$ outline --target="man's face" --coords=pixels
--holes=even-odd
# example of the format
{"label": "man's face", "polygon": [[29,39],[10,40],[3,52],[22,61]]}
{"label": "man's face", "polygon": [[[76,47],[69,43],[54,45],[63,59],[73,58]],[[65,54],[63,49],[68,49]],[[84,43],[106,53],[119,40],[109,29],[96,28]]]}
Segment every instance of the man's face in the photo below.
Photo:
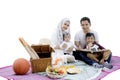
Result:
{"label": "man's face", "polygon": [[87,32],[85,33],[89,32],[89,29],[91,25],[90,24],[90,23],[86,20],[81,22],[81,26],[84,32]]}
{"label": "man's face", "polygon": [[86,38],[86,41],[89,45],[89,43],[93,43],[95,40],[96,39],[92,36],[90,36]]}

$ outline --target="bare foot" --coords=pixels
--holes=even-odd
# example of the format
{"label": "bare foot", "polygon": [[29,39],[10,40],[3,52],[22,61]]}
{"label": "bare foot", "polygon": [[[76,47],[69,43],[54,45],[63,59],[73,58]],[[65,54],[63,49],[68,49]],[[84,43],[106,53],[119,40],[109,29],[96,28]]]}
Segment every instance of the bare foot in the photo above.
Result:
{"label": "bare foot", "polygon": [[101,59],[99,63],[102,64],[104,63],[104,59]]}
{"label": "bare foot", "polygon": [[99,62],[99,60],[97,59],[94,60],[97,62]]}

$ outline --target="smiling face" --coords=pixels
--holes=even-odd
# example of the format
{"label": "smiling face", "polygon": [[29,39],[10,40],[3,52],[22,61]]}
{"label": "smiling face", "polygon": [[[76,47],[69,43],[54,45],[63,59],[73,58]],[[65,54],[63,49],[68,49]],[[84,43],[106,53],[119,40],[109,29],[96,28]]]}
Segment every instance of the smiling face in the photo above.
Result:
{"label": "smiling face", "polygon": [[92,43],[96,42],[95,41],[95,37],[93,33],[87,33],[86,36],[86,42],[87,44]]}
{"label": "smiling face", "polygon": [[94,43],[95,42],[95,38],[92,36],[90,36],[86,38],[86,42],[89,44],[90,43]]}
{"label": "smiling face", "polygon": [[63,41],[69,42],[71,38],[70,33],[65,32],[63,35]]}
{"label": "smiling face", "polygon": [[62,27],[62,31],[64,31],[68,29],[70,25],[70,23],[71,22],[67,21],[63,23],[61,29]]}
{"label": "smiling face", "polygon": [[81,22],[81,26],[84,32],[84,33],[88,33],[90,29],[91,24],[86,20],[85,20]]}
{"label": "smiling face", "polygon": [[69,42],[70,40],[70,35],[64,35],[64,41]]}

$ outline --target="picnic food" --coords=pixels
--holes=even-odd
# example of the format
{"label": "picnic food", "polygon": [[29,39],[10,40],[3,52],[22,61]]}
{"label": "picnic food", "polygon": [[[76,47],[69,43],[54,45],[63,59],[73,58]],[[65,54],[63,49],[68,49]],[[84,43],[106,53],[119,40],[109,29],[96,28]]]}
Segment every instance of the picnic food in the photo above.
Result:
{"label": "picnic food", "polygon": [[67,70],[68,74],[75,74],[80,73],[80,70],[77,68],[70,68],[68,69]]}
{"label": "picnic food", "polygon": [[59,67],[53,68],[55,67],[48,66],[46,70],[47,75],[52,78],[60,78],[64,77],[67,73],[66,74],[66,69],[63,67],[61,67],[57,68]]}

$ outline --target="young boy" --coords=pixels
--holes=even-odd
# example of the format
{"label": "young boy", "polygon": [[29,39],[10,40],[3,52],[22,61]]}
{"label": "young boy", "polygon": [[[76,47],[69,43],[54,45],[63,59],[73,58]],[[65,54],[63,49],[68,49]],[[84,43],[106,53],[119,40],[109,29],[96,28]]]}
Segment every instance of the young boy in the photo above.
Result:
{"label": "young boy", "polygon": [[[90,52],[86,54],[88,58],[89,58],[95,61],[97,63],[95,64],[100,64],[102,68],[103,67],[106,67],[110,69],[113,67],[110,63],[109,65],[110,60],[109,62],[107,61],[110,55],[111,51],[109,50],[107,50],[99,44],[95,42],[95,37],[93,33],[87,33],[85,39],[87,44],[86,45],[84,48],[85,49],[87,50],[85,51],[89,50],[87,51],[91,51]],[[94,64],[93,65],[94,67]]]}

